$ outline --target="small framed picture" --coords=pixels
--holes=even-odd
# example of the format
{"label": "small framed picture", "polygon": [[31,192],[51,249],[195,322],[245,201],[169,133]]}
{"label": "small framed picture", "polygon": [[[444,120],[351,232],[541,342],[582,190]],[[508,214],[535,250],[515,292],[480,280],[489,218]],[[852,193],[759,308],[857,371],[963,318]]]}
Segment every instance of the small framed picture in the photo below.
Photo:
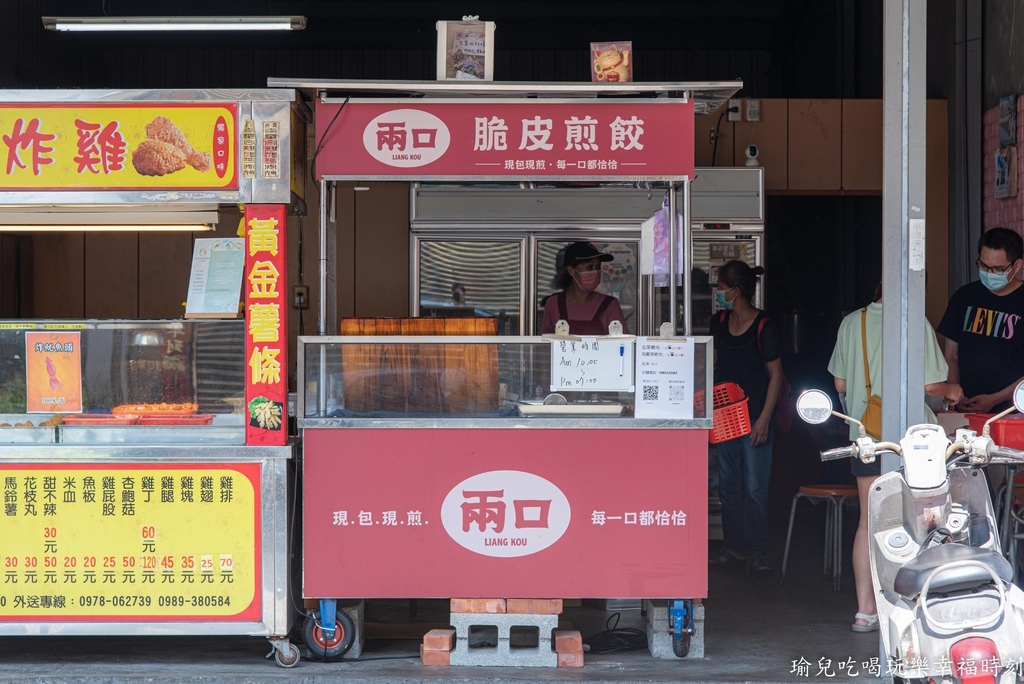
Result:
{"label": "small framed picture", "polygon": [[437,51],[437,80],[470,80],[493,81],[493,41],[495,22],[480,22],[477,17],[464,17],[462,21],[437,21],[438,46]]}
{"label": "small framed picture", "polygon": [[591,43],[591,82],[632,82],[632,48],[631,41],[618,41],[611,43]]}

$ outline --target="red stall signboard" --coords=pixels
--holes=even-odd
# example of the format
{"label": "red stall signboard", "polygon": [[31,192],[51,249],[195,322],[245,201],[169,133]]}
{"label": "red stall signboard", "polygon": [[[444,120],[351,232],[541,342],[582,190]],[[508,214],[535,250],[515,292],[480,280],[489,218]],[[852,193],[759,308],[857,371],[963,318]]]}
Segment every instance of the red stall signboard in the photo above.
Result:
{"label": "red stall signboard", "polygon": [[[352,429],[308,428],[304,432],[304,553],[303,594],[307,597],[602,597],[647,598],[700,597],[707,596],[707,471],[706,432],[698,430],[448,429]],[[644,460],[642,469],[628,465],[637,458]]]}
{"label": "red stall signboard", "polygon": [[233,103],[130,103],[74,103],[70,104],[0,104],[0,151],[4,165],[0,174],[0,190],[65,190],[238,189],[236,135],[237,105]]}
{"label": "red stall signboard", "polygon": [[651,101],[594,99],[585,101],[381,100],[317,103],[316,130],[318,152],[315,167],[317,176],[339,179],[493,179],[682,180],[694,176],[694,109],[692,101],[676,99]]}
{"label": "red stall signboard", "polygon": [[287,438],[287,337],[286,333],[287,311],[285,298],[286,280],[286,217],[284,205],[249,205],[245,207],[246,246],[245,279],[246,355],[247,366],[246,379],[246,445],[284,445]]}

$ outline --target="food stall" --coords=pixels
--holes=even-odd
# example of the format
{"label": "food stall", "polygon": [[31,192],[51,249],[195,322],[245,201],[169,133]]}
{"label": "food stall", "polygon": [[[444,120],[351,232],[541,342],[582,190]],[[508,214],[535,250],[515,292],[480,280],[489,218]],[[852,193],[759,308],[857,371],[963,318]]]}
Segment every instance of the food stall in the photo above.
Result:
{"label": "food stall", "polygon": [[[305,634],[312,653],[341,654],[354,626],[334,605],[334,599],[418,597],[698,599],[707,593],[707,431],[712,421],[703,397],[711,388],[710,338],[674,336],[677,293],[687,302],[688,278],[664,290],[671,303],[663,326],[653,315],[630,335],[579,337],[397,335],[337,335],[332,311],[321,310],[321,336],[299,338],[297,361],[300,392],[298,412],[303,441],[303,596],[321,603]],[[687,189],[693,173],[694,112],[709,113],[739,88],[739,84],[564,84],[299,82],[270,80],[270,84],[316,91],[316,177],[328,199],[333,181],[378,179],[462,183],[642,184],[643,192],[665,194],[672,219],[671,248],[687,234]],[[329,245],[331,210],[321,205],[321,237]]]}
{"label": "food stall", "polygon": [[216,223],[218,206],[244,204],[245,238],[208,240],[210,249],[238,252],[227,267],[206,264],[210,283],[235,272],[234,294],[188,318],[173,320],[0,320],[0,468],[5,496],[0,538],[0,635],[249,635],[269,638],[279,665],[296,665],[300,653],[287,639],[294,612],[289,595],[289,515],[294,449],[285,428],[287,333],[284,300],[286,210],[297,201],[291,177],[293,129],[302,114],[292,90],[176,91],[6,91],[0,95],[0,123],[8,150],[7,172],[0,184],[0,230],[139,230]]}

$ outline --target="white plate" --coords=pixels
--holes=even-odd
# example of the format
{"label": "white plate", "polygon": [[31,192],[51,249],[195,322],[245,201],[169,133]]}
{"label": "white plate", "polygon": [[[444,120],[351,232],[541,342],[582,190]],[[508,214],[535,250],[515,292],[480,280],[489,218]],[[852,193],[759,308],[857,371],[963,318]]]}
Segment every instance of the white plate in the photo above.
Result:
{"label": "white plate", "polygon": [[621,415],[624,405],[616,403],[586,403],[559,405],[532,403],[523,403],[516,405],[520,415],[525,417],[534,416],[616,416]]}

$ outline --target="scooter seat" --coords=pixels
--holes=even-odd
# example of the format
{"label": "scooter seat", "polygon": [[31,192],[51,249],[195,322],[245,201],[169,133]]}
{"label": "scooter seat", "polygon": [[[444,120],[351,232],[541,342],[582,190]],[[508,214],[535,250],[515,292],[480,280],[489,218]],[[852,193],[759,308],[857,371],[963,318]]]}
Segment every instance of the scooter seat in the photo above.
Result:
{"label": "scooter seat", "polygon": [[[1011,582],[1013,572],[1010,563],[996,551],[954,543],[948,543],[928,548],[902,566],[897,572],[894,582],[894,590],[908,600],[915,600],[921,592],[926,579],[936,568],[954,561],[969,560],[978,561],[990,568],[1005,582]],[[976,566],[962,566],[947,569],[938,573],[929,588],[929,595],[933,592],[950,592],[974,588],[991,582],[993,577],[983,569]]]}

